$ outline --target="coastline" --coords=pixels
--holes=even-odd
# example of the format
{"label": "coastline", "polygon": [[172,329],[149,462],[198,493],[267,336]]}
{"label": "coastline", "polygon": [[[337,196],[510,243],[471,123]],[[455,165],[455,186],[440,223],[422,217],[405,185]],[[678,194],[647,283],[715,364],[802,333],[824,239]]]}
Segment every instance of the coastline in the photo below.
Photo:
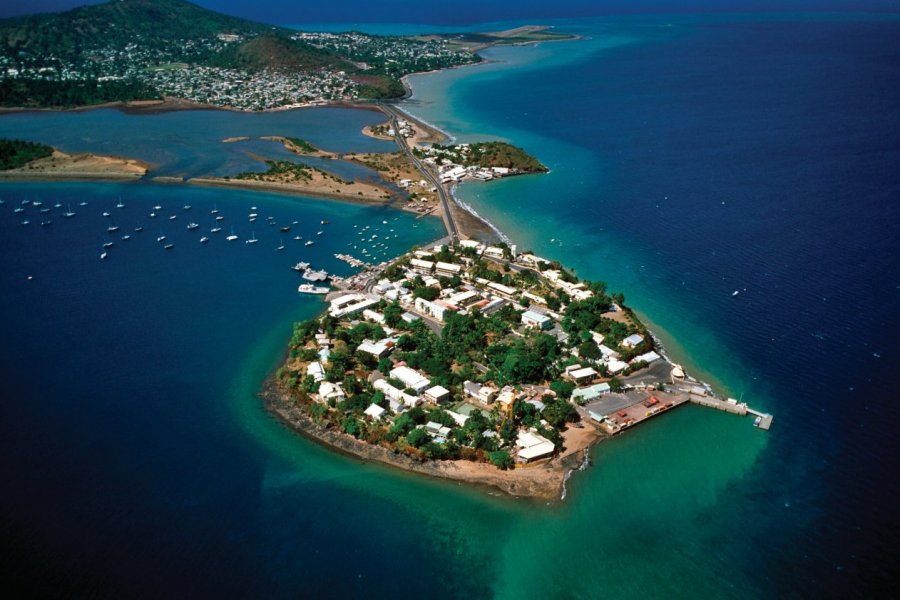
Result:
{"label": "coastline", "polygon": [[519,499],[530,499],[548,503],[562,501],[565,497],[565,485],[573,471],[580,470],[585,461],[585,451],[607,437],[589,425],[580,430],[589,441],[582,446],[571,448],[543,463],[502,471],[492,464],[467,461],[418,461],[357,439],[347,434],[340,433],[317,424],[297,406],[295,401],[277,385],[274,375],[270,373],[258,394],[267,410],[292,430],[329,449],[348,456],[439,479],[451,480],[500,492]]}
{"label": "coastline", "polygon": [[33,161],[19,168],[0,171],[0,180],[11,181],[136,181],[146,176],[151,165],[141,160],[109,155],[100,155],[92,153],[67,153],[54,149],[51,156]]}

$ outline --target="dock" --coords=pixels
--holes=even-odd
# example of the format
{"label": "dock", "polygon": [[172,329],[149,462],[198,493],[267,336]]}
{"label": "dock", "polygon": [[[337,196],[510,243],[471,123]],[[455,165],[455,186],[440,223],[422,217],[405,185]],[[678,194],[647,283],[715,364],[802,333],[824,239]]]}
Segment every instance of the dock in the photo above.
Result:
{"label": "dock", "polygon": [[746,403],[737,401],[733,399],[723,400],[710,396],[696,395],[692,393],[690,396],[690,402],[699,405],[723,411],[741,416],[752,415],[758,418],[758,423],[755,419],[754,425],[760,429],[768,431],[770,428],[774,417],[770,414],[761,412],[748,407]]}
{"label": "dock", "polygon": [[748,408],[747,411],[748,413],[753,415],[760,419],[756,425],[759,429],[766,430],[766,431],[770,429],[774,416],[770,414],[757,411]]}

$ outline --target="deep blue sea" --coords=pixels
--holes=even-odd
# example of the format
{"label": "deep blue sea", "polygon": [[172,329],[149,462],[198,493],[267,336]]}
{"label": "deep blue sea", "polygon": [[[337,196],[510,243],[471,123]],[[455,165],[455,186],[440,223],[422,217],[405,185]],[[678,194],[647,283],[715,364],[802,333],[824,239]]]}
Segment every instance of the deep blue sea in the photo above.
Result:
{"label": "deep blue sea", "polygon": [[[393,230],[392,252],[441,236],[440,224],[385,209],[246,192],[137,184],[0,184],[0,348],[0,457],[6,492],[0,496],[1,557],[7,581],[43,595],[357,597],[407,596],[528,598],[709,597],[867,597],[896,595],[898,421],[891,375],[898,363],[900,130],[900,21],[878,17],[837,14],[635,18],[553,23],[588,40],[487,51],[494,63],[412,79],[415,96],[403,106],[463,140],[497,138],[520,144],[552,168],[550,174],[463,186],[457,194],[519,245],[572,265],[583,276],[605,279],[655,325],[673,356],[721,390],[775,414],[773,429],[765,434],[739,418],[690,405],[594,449],[592,467],[571,479],[568,500],[554,508],[485,495],[481,490],[426,480],[339,456],[293,435],[263,411],[254,392],[280,358],[292,321],[316,313],[319,300],[298,297],[291,264],[301,259],[344,273],[333,256],[355,240],[354,223]],[[360,120],[323,111],[291,111],[259,128],[236,116],[130,116],[106,113],[162,171],[198,174],[253,159],[211,144],[231,135],[278,135],[284,128],[332,150],[358,149]],[[82,115],[0,117],[0,134],[65,139],[64,149],[128,152],[128,145],[85,125]],[[12,210],[22,199],[72,204],[78,215],[42,229],[34,206],[27,227]],[[201,245],[184,226],[192,218],[209,227],[216,206],[242,240]],[[283,240],[275,228],[246,222],[252,206],[317,243]],[[109,219],[124,229],[146,228],[99,257]],[[163,153],[167,127],[185,141],[173,156]],[[176,245],[166,252],[154,241],[161,229]],[[154,204],[163,205],[163,217],[147,217]],[[253,247],[242,243],[252,231],[261,241]]]}

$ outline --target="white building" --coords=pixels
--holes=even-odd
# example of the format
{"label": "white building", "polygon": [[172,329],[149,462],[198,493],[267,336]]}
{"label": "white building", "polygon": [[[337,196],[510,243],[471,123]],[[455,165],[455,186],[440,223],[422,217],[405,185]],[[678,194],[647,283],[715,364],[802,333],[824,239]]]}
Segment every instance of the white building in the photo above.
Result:
{"label": "white building", "polygon": [[594,369],[590,367],[587,367],[571,371],[568,375],[577,383],[586,383],[592,381],[598,376],[598,372]]}
{"label": "white building", "polygon": [[436,403],[441,403],[450,400],[451,394],[449,390],[439,385],[437,385],[425,390],[423,396],[424,400]]}
{"label": "white building", "polygon": [[319,397],[323,402],[327,402],[333,400],[337,402],[341,401],[345,398],[345,394],[339,383],[333,383],[326,381],[321,383],[317,393]]}
{"label": "white building", "polygon": [[[413,407],[419,404],[422,400],[417,396],[408,394],[390,384],[386,379],[378,379],[373,384],[373,388],[384,393],[384,394],[391,402],[401,403],[406,406]],[[398,409],[392,403],[391,407],[396,413]]]}
{"label": "white building", "polygon": [[633,364],[639,362],[651,363],[661,358],[661,356],[653,351],[651,351],[635,357],[630,363]]}
{"label": "white building", "polygon": [[422,274],[430,274],[434,267],[434,263],[430,261],[423,260],[417,259],[410,259],[410,267],[415,271]]}
{"label": "white building", "polygon": [[518,454],[519,459],[526,463],[549,455],[553,453],[555,449],[554,443],[531,430],[519,432],[516,440],[516,444],[519,449]]}
{"label": "white building", "polygon": [[357,347],[357,351],[367,353],[379,358],[386,356],[391,352],[395,344],[395,340],[390,338],[386,338],[376,342],[369,340],[365,340]]}
{"label": "white building", "polygon": [[489,289],[505,297],[510,298],[518,294],[518,290],[512,287],[503,285],[495,282],[491,282],[486,285]]}
{"label": "white building", "polygon": [[438,321],[443,322],[448,308],[440,304],[421,298],[417,298],[414,305],[417,311],[424,315],[432,317]]}
{"label": "white building", "polygon": [[380,419],[384,414],[386,412],[385,409],[378,405],[373,403],[364,411],[364,414],[370,417],[375,420]]}
{"label": "white building", "polygon": [[643,342],[644,338],[638,334],[632,334],[626,338],[621,342],[621,346],[628,348],[633,348],[637,346]]}
{"label": "white building", "polygon": [[312,376],[314,381],[317,383],[323,381],[325,377],[324,373],[324,369],[321,363],[317,362],[313,362],[307,365],[307,375]]}
{"label": "white building", "polygon": [[401,381],[407,388],[411,388],[415,390],[417,394],[421,394],[429,385],[430,381],[417,371],[406,366],[394,367],[390,372],[390,377]]}
{"label": "white building", "polygon": [[443,276],[447,277],[451,277],[455,275],[459,275],[462,269],[460,265],[438,261],[435,266],[437,274]]}
{"label": "white building", "polygon": [[536,311],[528,310],[521,315],[521,322],[528,327],[535,328],[541,330],[552,328],[552,319],[546,315],[535,312]]}

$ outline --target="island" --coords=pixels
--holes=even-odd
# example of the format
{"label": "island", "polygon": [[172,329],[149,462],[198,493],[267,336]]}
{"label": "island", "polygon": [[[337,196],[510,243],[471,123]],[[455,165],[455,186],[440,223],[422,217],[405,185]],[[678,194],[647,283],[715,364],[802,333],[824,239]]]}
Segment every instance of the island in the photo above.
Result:
{"label": "island", "polygon": [[744,404],[716,399],[708,387],[687,376],[681,367],[670,362],[656,340],[626,304],[623,294],[610,294],[602,281],[582,281],[558,263],[503,243],[488,245],[471,239],[452,243],[443,240],[388,262],[368,267],[355,276],[333,282],[339,289],[328,295],[328,308],[321,316],[295,325],[285,360],[261,394],[267,405],[283,422],[313,439],[356,456],[432,476],[486,485],[516,496],[550,500],[561,498],[569,473],[589,464],[589,446],[690,401],[747,411]]}

